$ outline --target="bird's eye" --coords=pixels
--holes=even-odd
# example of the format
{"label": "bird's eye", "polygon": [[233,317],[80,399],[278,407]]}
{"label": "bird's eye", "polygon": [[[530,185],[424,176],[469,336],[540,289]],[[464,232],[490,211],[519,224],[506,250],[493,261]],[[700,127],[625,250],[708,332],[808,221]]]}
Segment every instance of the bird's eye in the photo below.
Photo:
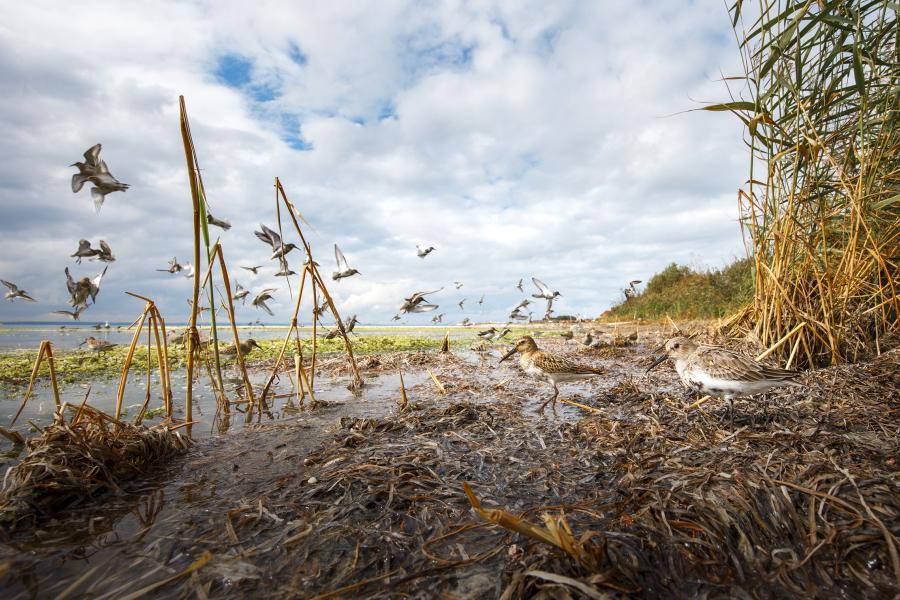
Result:
{"label": "bird's eye", "polygon": [[678,349],[680,345],[677,342],[673,347],[674,349]]}

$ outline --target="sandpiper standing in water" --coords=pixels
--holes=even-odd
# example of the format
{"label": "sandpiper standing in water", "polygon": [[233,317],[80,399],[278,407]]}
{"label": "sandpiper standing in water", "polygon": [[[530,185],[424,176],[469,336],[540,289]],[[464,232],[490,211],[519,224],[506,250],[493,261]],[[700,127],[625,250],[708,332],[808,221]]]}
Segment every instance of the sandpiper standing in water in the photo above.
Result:
{"label": "sandpiper standing in water", "polygon": [[725,348],[698,344],[687,337],[676,337],[667,341],[663,347],[664,353],[657,357],[647,370],[648,372],[666,360],[672,359],[680,379],[689,387],[698,392],[725,399],[729,406],[729,413],[733,420],[733,398],[737,396],[750,396],[761,393],[773,388],[788,385],[797,386],[802,385],[793,381],[800,373],[769,366]]}
{"label": "sandpiper standing in water", "polygon": [[558,384],[561,383],[581,380],[604,374],[604,370],[586,365],[576,363],[568,359],[540,350],[532,337],[526,336],[517,341],[516,345],[500,359],[501,363],[517,352],[521,355],[519,362],[522,369],[533,378],[551,383],[554,390],[553,395],[541,405],[539,410],[542,412],[548,403],[552,402],[554,410],[557,397],[559,393]]}

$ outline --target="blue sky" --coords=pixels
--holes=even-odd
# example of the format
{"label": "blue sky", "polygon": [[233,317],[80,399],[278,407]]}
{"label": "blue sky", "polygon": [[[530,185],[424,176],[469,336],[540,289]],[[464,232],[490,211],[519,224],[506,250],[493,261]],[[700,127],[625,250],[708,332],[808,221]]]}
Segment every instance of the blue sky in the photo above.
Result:
{"label": "blue sky", "polygon": [[[273,179],[280,176],[291,198],[315,227],[310,239],[318,261],[331,272],[335,242],[363,274],[331,286],[343,313],[357,313],[362,323],[385,323],[411,291],[445,287],[435,298],[446,321],[500,319],[523,297],[513,286],[535,275],[563,293],[557,313],[596,316],[618,299],[628,279],[646,279],[672,260],[697,266],[719,266],[743,254],[735,194],[746,177],[747,158],[739,124],[731,115],[684,111],[728,97],[720,76],[739,74],[739,56],[723,4],[710,2],[583,3],[501,2],[244,3],[166,2],[147,6],[86,2],[76,7],[47,2],[7,3],[0,7],[0,113],[5,161],[0,162],[0,228],[9,249],[0,260],[0,277],[15,282],[38,298],[38,304],[0,303],[0,320],[55,319],[51,311],[66,308],[65,266],[77,276],[96,275],[102,265],[70,259],[80,238],[108,240],[119,260],[111,264],[98,301],[82,317],[87,322],[131,319],[141,308],[125,291],[156,297],[167,319],[184,320],[191,281],[159,271],[174,254],[183,262],[191,258],[190,202],[177,119],[177,95],[185,94],[212,213],[235,224],[229,232],[217,231],[237,279],[252,290],[276,286],[275,319],[241,306],[239,320],[287,321],[292,303],[287,287],[252,232],[259,223],[274,224]],[[75,195],[70,191],[71,163],[97,141],[112,172],[132,188],[109,196],[99,216],[93,213],[88,188]],[[242,264],[267,265],[255,278],[236,268]],[[424,261],[415,256],[416,243],[437,247]],[[429,323],[431,315],[417,315],[409,323]]]}

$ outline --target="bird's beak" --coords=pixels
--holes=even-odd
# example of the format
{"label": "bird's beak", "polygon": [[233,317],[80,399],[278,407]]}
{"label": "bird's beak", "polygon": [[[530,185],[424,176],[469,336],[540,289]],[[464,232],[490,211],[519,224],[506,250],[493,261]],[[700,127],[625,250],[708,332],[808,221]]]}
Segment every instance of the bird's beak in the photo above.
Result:
{"label": "bird's beak", "polygon": [[668,354],[664,353],[655,358],[653,363],[648,367],[646,371],[647,373],[663,362],[668,359]]}
{"label": "bird's beak", "polygon": [[510,357],[515,353],[516,353],[516,347],[514,347],[502,357],[499,362],[502,362],[506,360]]}

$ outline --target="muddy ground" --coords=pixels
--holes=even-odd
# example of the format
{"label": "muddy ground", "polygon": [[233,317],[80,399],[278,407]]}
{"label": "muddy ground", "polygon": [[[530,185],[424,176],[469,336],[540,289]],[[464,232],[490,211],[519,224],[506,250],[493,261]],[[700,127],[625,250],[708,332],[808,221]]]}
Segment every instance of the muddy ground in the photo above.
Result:
{"label": "muddy ground", "polygon": [[[540,416],[535,409],[549,395],[549,386],[526,379],[510,361],[498,366],[499,347],[483,354],[423,352],[367,357],[360,362],[369,374],[392,373],[402,365],[410,403],[401,411],[398,390],[378,389],[233,434],[201,440],[183,457],[130,484],[126,492],[1,530],[0,585],[3,597],[120,598],[137,591],[158,598],[352,597],[417,598],[795,597],[878,598],[900,594],[900,479],[896,462],[900,456],[900,354],[896,349],[867,364],[828,368],[801,378],[807,387],[778,390],[752,400],[736,400],[733,424],[718,400],[690,408],[697,398],[682,388],[670,366],[643,376],[658,334],[643,331],[635,344],[594,350],[556,338],[538,338],[541,346],[606,369],[607,375],[588,382],[562,386],[560,398],[584,404],[593,410],[562,404]],[[536,525],[562,528],[569,552],[485,521],[473,511],[462,484],[467,483],[486,509],[501,508]],[[324,362],[321,376],[348,377],[340,362]],[[440,380],[446,393],[440,394],[425,368]]]}

